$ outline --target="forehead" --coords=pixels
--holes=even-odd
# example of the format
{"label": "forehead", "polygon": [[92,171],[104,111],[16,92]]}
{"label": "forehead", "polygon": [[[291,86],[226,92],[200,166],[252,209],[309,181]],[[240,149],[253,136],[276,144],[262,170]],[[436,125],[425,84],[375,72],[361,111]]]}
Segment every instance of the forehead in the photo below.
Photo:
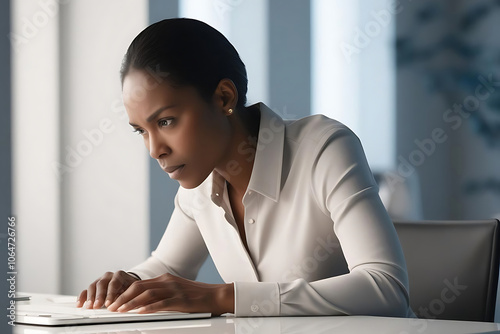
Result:
{"label": "forehead", "polygon": [[165,79],[157,78],[143,70],[131,70],[124,78],[122,92],[125,106],[130,108],[143,107],[148,108],[150,104],[164,103],[176,101],[183,98],[187,95],[191,96],[193,92],[192,87],[186,86],[175,86]]}
{"label": "forehead", "polygon": [[141,70],[131,70],[124,78],[122,91],[124,98],[131,98],[139,96],[145,95],[154,91],[161,86],[165,86],[165,82],[162,82],[162,78],[156,78],[151,75],[145,71]]}

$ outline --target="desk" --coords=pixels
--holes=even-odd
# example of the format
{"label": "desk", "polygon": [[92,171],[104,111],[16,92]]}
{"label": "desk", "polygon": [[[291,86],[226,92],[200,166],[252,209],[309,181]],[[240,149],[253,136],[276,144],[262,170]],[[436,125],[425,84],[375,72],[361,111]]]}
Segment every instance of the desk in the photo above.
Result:
{"label": "desk", "polygon": [[[500,333],[500,323],[494,323],[414,319],[361,316],[288,317],[250,318],[237,318],[229,316],[206,319],[161,321],[138,323],[51,327],[24,325],[15,325],[13,334],[95,333],[146,334],[172,334],[176,333],[185,334],[300,334],[328,334],[333,333],[338,334],[347,333],[351,334],[364,333],[370,334],[374,333],[417,334],[427,333],[444,334],[489,333]],[[34,303],[56,295],[32,294]]]}

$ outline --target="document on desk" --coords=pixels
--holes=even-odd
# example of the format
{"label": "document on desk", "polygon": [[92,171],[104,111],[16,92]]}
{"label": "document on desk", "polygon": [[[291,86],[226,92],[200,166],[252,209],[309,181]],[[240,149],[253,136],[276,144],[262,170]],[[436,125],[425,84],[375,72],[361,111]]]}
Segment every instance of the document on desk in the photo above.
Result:
{"label": "document on desk", "polygon": [[68,299],[64,300],[51,301],[49,298],[45,303],[28,302],[22,303],[18,303],[16,309],[16,323],[22,324],[43,325],[49,326],[66,325],[113,323],[122,322],[170,320],[201,318],[208,318],[212,315],[209,313],[187,313],[167,311],[163,311],[146,314],[140,314],[135,310],[122,313],[109,311],[105,308],[97,309],[76,308],[76,297],[73,297],[71,303]]}

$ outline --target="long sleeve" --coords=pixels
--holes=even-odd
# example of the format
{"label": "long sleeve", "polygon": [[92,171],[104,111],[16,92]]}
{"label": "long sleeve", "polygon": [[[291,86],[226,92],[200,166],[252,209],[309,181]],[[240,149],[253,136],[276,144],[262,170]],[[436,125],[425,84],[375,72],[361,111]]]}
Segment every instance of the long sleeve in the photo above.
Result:
{"label": "long sleeve", "polygon": [[147,261],[130,270],[145,279],[167,272],[193,280],[206,257],[208,249],[221,276],[226,282],[235,282],[235,316],[343,315],[367,315],[415,317],[409,305],[409,286],[405,260],[394,226],[378,195],[378,187],[369,168],[362,146],[357,136],[343,124],[321,115],[314,115],[298,120],[284,122],[280,117],[264,105],[259,103],[261,118],[258,142],[250,180],[242,201],[244,208],[244,225],[248,250],[242,242],[232,212],[223,176],[215,172],[197,188],[187,190],[179,189],[175,202],[175,209],[167,229],[158,247]]}
{"label": "long sleeve", "polygon": [[411,317],[415,316],[409,306],[408,280],[404,256],[394,227],[378,195],[378,189],[368,165],[360,142],[356,135],[346,127],[333,126],[324,131],[314,154],[316,160],[312,163],[309,176],[313,195],[320,210],[331,218],[333,230],[339,241],[350,273],[310,282],[303,279],[297,279],[290,282],[257,282],[237,283],[235,287],[236,297],[236,315],[256,316],[324,315],[369,315]]}
{"label": "long sleeve", "polygon": [[181,196],[187,196],[180,187],[175,197],[175,206],[169,222],[164,234],[157,247],[144,262],[128,270],[136,274],[142,279],[146,279],[155,277],[165,273],[170,273],[174,275],[194,280],[201,266],[207,257],[208,251],[196,223],[188,213],[188,208],[183,208],[180,203],[188,203],[181,200]]}

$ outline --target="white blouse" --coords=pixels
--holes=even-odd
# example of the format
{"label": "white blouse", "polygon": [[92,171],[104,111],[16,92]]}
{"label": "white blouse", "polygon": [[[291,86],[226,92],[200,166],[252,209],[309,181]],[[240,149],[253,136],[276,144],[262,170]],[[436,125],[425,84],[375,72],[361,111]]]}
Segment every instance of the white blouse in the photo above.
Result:
{"label": "white blouse", "polygon": [[249,253],[242,243],[229,201],[225,179],[215,171],[200,185],[193,189],[179,188],[175,198],[175,207],[165,232],[157,248],[146,261],[129,270],[144,279],[168,273],[194,280],[209,252],[225,283],[235,282],[235,316],[343,315],[372,315],[410,317],[414,316],[409,304],[409,288],[405,260],[394,226],[378,195],[378,188],[367,163],[362,146],[357,136],[346,125],[321,115],[315,115],[296,120],[284,120],[262,103],[258,103],[261,116],[256,155],[249,184],[243,198],[245,230]]}

